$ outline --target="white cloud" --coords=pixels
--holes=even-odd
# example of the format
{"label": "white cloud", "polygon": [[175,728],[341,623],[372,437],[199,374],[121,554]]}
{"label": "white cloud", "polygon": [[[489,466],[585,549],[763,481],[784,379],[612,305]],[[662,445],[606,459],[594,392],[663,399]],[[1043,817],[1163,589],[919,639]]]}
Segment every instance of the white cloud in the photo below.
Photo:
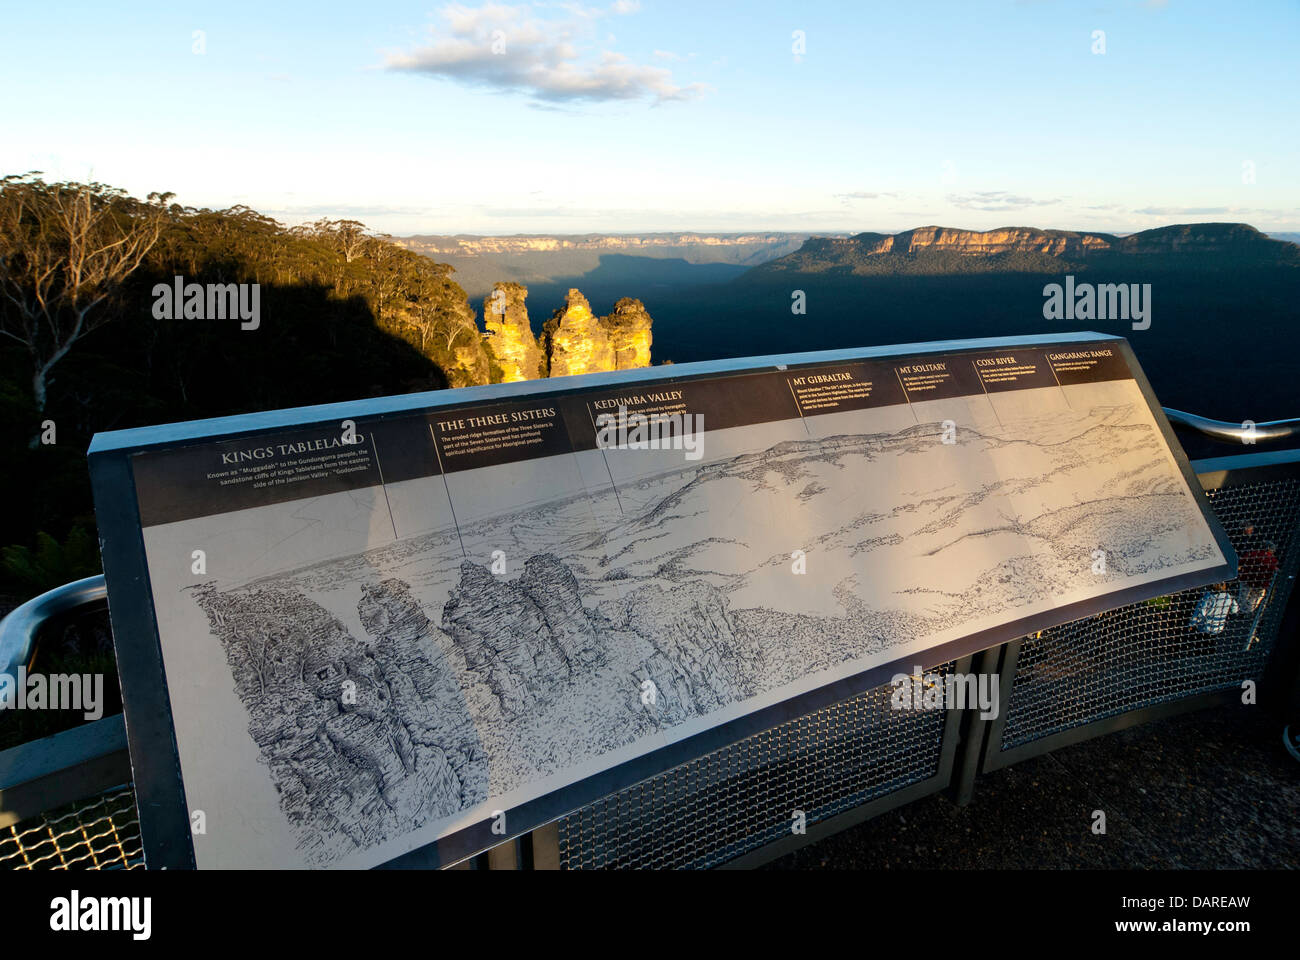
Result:
{"label": "white cloud", "polygon": [[1060,202],[1059,198],[1040,200],[1011,194],[1005,191],[986,191],[960,195],[951,194],[946,197],[948,202],[959,209],[986,212],[1006,212],[1023,210],[1031,207],[1052,205]]}
{"label": "white cloud", "polygon": [[1247,212],[1239,208],[1219,207],[1186,207],[1164,206],[1157,207],[1153,206],[1134,210],[1136,214],[1156,216],[1199,216],[1216,215]]}
{"label": "white cloud", "polygon": [[899,194],[892,192],[875,192],[855,191],[853,192],[834,194],[835,199],[840,200],[842,204],[847,205],[853,201],[868,200],[872,200],[884,198],[896,198]]}
{"label": "white cloud", "polygon": [[[539,6],[488,3],[476,8],[453,3],[439,11],[446,27],[434,31],[433,42],[406,52],[389,53],[383,64],[388,69],[445,78],[478,87],[526,94],[538,100],[554,102],[586,102],[650,100],[655,104],[692,99],[706,92],[706,84],[676,84],[668,68],[633,62],[627,56],[607,50],[594,50],[586,41],[586,22],[607,11],[573,4],[561,5],[568,17],[559,19],[539,16]],[[634,13],[639,5],[633,0],[621,0],[608,10],[620,14]]]}

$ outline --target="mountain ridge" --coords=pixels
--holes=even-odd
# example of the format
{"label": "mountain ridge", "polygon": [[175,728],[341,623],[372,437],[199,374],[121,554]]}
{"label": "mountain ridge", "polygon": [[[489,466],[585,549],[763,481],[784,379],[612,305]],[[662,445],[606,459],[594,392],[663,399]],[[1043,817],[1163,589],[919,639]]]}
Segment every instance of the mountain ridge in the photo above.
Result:
{"label": "mountain ridge", "polygon": [[394,243],[427,255],[442,254],[465,254],[472,255],[569,250],[640,250],[652,248],[754,246],[783,244],[817,235],[807,231],[752,231],[736,233],[702,231],[622,233],[477,235],[465,234],[448,235],[420,234],[395,239]]}
{"label": "mountain ridge", "polygon": [[810,237],[799,250],[752,269],[740,280],[770,278],[790,273],[917,274],[988,272],[1060,272],[1063,265],[1069,268],[1141,260],[1147,265],[1188,266],[1193,258],[1198,266],[1236,266],[1245,263],[1300,266],[1300,245],[1282,240],[1275,240],[1245,223],[1191,223],[1160,227],[1126,235],[1013,226],[981,231],[929,225],[889,234],[866,232],[843,238]]}
{"label": "mountain ridge", "polygon": [[472,299],[487,295],[498,281],[518,282],[536,289],[548,287],[544,295],[560,299],[568,288],[579,285],[594,290],[598,298],[622,295],[633,282],[645,290],[733,280],[747,269],[795,251],[813,234],[805,232],[754,231],[734,234],[700,231],[630,234],[595,233],[570,235],[519,234],[506,236],[418,235],[392,239],[397,246],[454,268],[457,281]]}

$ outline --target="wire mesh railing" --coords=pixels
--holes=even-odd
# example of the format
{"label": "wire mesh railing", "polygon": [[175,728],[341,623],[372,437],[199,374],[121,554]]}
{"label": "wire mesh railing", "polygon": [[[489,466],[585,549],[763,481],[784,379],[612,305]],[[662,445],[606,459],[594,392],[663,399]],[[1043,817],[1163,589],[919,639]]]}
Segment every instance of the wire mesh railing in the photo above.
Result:
{"label": "wire mesh railing", "polygon": [[134,790],[128,785],[111,790],[92,798],[65,806],[0,830],[0,869],[30,870],[41,869],[129,869],[144,866],[143,853]]}
{"label": "wire mesh railing", "polygon": [[[938,778],[946,717],[941,711],[891,711],[892,685],[886,684],[847,700],[822,708],[713,752],[581,808],[558,823],[561,869],[604,868],[653,869],[714,867],[789,835],[795,810],[803,816],[805,825],[813,825],[907,786]],[[951,661],[932,672],[943,676],[953,670]]]}
{"label": "wire mesh railing", "polygon": [[1242,685],[1243,680],[1259,680],[1274,650],[1300,559],[1300,477],[1274,478],[1207,491],[1212,508],[1232,540],[1239,559],[1240,575],[1233,581],[1162,597],[1063,625],[1022,640],[998,750],[1009,751],[1068,730],[1142,708]]}

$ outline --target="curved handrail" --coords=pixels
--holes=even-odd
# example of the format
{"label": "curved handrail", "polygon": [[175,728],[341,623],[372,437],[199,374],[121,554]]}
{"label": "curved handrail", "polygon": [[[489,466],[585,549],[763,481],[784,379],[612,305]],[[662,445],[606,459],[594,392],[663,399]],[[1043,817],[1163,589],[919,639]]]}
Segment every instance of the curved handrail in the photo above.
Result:
{"label": "curved handrail", "polygon": [[1168,419],[1174,426],[1188,428],[1217,441],[1244,444],[1258,444],[1300,437],[1300,419],[1279,420],[1253,424],[1253,428],[1246,425],[1251,422],[1235,423],[1215,420],[1165,407],[1163,411]]}
{"label": "curved handrail", "polygon": [[37,632],[50,618],[105,599],[107,595],[105,577],[101,574],[59,586],[24,603],[12,611],[0,621],[0,673],[13,674],[19,666],[25,666],[29,661]]}

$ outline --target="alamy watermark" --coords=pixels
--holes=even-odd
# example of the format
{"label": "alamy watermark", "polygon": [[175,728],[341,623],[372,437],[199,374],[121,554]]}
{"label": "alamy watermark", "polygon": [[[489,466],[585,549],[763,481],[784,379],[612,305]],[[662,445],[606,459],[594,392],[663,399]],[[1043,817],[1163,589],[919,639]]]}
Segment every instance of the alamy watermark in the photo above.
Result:
{"label": "alamy watermark", "polygon": [[704,434],[703,414],[655,414],[629,413],[625,404],[618,404],[617,413],[601,413],[595,418],[597,447],[603,449],[656,450],[682,450],[686,460],[697,460],[702,457]]}
{"label": "alamy watermark", "polygon": [[912,674],[897,674],[890,679],[894,689],[891,699],[891,708],[895,710],[926,710],[979,708],[981,719],[996,719],[999,712],[999,677],[990,674],[926,673],[918,664]]}
{"label": "alamy watermark", "polygon": [[0,672],[0,710],[63,710],[82,711],[85,721],[99,720],[103,714],[103,674],[56,674],[30,673],[20,665],[16,675]]}
{"label": "alamy watermark", "polygon": [[1043,317],[1050,320],[1117,320],[1132,321],[1132,330],[1147,330],[1151,325],[1151,284],[1107,284],[1075,283],[1074,275],[1066,275],[1064,286],[1056,283],[1047,284],[1043,289],[1044,302]]}
{"label": "alamy watermark", "polygon": [[186,283],[183,276],[174,276],[172,283],[157,283],[151,292],[155,298],[152,311],[154,318],[171,320],[182,319],[217,320],[240,319],[240,329],[248,331],[255,330],[260,326],[260,283]]}
{"label": "alamy watermark", "polygon": [[55,932],[127,932],[137,941],[151,939],[151,897],[145,896],[84,896],[74,888],[67,897],[55,897],[50,903],[51,914],[49,922],[50,929]]}

